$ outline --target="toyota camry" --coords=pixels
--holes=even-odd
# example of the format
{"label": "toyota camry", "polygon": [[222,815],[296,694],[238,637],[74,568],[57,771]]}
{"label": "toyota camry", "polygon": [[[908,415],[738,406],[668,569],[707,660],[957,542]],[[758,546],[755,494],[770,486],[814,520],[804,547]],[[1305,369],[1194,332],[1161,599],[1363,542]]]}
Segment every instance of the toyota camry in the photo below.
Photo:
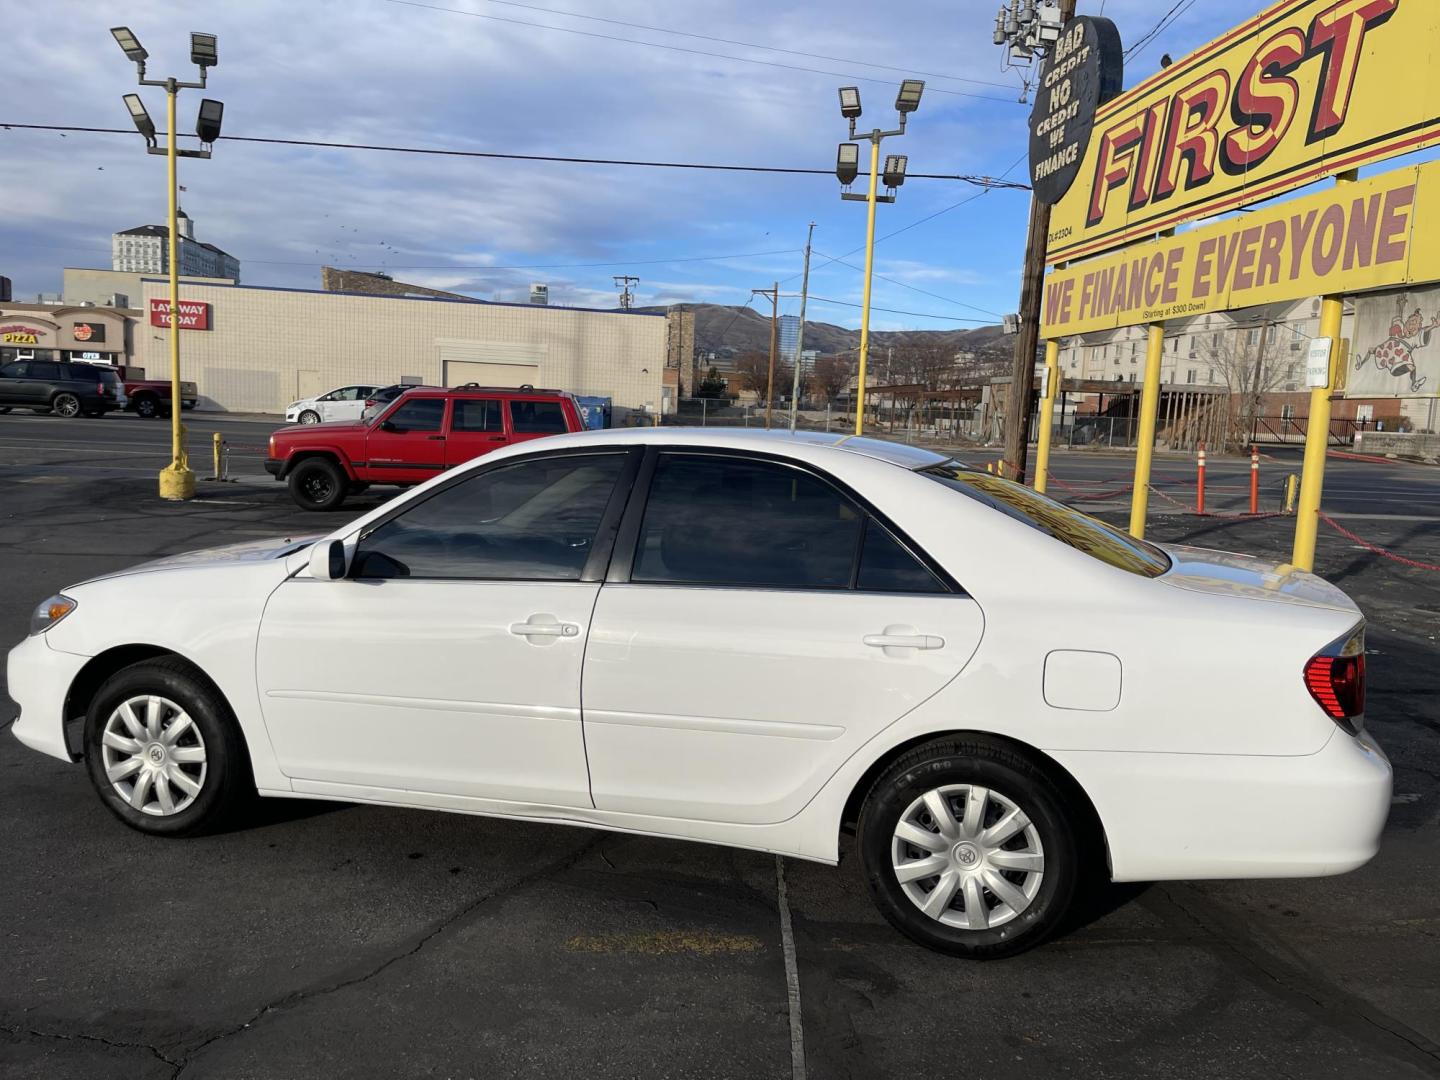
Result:
{"label": "toyota camry", "polygon": [[254,542],[172,557],[74,585],[37,606],[30,636],[8,655],[9,691],[22,707],[13,733],[34,750],[84,764],[100,798],[127,825],[159,837],[197,834],[236,816],[255,794],[455,811],[703,841],[834,863],[849,832],[878,910],[900,931],[927,946],[976,959],[1014,954],[1053,934],[1089,873],[1115,880],[1322,876],[1353,870],[1375,855],[1390,802],[1391,766],[1364,726],[1364,618],[1342,591],[1309,573],[1243,556],[1139,541],[1021,486],[929,451],[859,438],[696,429],[633,429],[559,436],[498,451],[430,480],[325,536]]}

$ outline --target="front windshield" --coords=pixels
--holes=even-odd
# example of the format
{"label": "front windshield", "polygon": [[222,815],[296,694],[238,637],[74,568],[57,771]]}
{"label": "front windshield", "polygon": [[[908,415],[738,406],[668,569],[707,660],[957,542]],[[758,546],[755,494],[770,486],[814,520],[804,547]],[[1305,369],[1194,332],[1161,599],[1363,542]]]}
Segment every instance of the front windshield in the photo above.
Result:
{"label": "front windshield", "polygon": [[1116,568],[1145,577],[1158,577],[1170,568],[1170,560],[1159,547],[1133,538],[1102,521],[1083,514],[1013,481],[974,469],[955,459],[917,471],[1004,514]]}

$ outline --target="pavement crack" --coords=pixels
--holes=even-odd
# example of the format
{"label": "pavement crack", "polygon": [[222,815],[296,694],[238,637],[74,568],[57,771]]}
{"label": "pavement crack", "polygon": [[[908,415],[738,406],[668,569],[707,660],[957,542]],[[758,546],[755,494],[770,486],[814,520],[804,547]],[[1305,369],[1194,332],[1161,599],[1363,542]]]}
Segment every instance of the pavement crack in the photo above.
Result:
{"label": "pavement crack", "polygon": [[1244,976],[1268,992],[1280,994],[1327,1024],[1393,1055],[1400,1056],[1440,1077],[1440,1046],[1419,1032],[1352,993],[1303,968],[1300,963],[1284,960],[1249,935],[1242,921],[1225,913],[1220,907],[1184,885],[1154,885],[1142,896],[1141,904],[1173,924],[1180,920],[1201,930],[1207,939],[1205,943]]}
{"label": "pavement crack", "polygon": [[598,833],[574,851],[510,882],[477,897],[400,944],[382,959],[364,968],[317,985],[291,992],[263,1005],[242,1022],[208,1037],[190,1048],[176,1065],[172,1080],[179,1080],[200,1053],[222,1041],[247,1031],[266,1018],[314,1000],[372,980],[397,963],[418,954],[437,938],[491,902],[505,897],[570,868],[594,850],[603,837]]}
{"label": "pavement crack", "polygon": [[93,1042],[117,1049],[142,1050],[151,1054],[162,1063],[177,1069],[183,1066],[181,1062],[169,1056],[159,1048],[151,1044],[126,1041],[87,1033],[46,1031],[15,1025],[0,1025],[0,1029],[13,1037],[68,1041]]}

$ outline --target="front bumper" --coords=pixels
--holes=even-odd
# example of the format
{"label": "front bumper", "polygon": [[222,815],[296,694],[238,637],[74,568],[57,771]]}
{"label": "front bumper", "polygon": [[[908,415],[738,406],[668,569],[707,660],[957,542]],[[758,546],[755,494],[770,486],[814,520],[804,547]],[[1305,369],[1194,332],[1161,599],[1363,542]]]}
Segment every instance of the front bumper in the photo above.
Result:
{"label": "front bumper", "polygon": [[11,729],[17,739],[30,748],[65,761],[75,761],[67,743],[66,731],[65,700],[76,677],[90,658],[56,650],[50,647],[44,634],[29,636],[9,652],[7,664],[8,693],[20,706],[20,712]]}
{"label": "front bumper", "polygon": [[1105,830],[1114,881],[1144,881],[1185,879],[1313,877],[1343,874],[1364,865],[1377,853],[1392,794],[1392,768],[1385,754],[1367,733],[1356,738],[1337,730],[1317,753],[1300,757],[1134,753],[1056,752],[1051,755],[1070,772],[1092,800]]}
{"label": "front bumper", "polygon": [[279,479],[283,477],[286,463],[285,459],[279,459],[266,457],[264,465],[266,471],[276,478]]}

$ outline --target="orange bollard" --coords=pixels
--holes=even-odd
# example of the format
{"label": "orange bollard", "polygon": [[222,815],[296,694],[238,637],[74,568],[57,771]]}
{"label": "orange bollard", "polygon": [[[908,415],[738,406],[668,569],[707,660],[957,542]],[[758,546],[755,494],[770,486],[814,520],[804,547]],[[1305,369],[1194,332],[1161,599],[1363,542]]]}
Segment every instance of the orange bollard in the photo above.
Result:
{"label": "orange bollard", "polygon": [[1251,466],[1250,502],[1250,511],[1252,515],[1258,514],[1259,490],[1259,460],[1258,447],[1252,443]]}
{"label": "orange bollard", "polygon": [[1198,447],[1197,466],[1197,493],[1196,512],[1202,516],[1205,512],[1205,485],[1206,453],[1203,441]]}

